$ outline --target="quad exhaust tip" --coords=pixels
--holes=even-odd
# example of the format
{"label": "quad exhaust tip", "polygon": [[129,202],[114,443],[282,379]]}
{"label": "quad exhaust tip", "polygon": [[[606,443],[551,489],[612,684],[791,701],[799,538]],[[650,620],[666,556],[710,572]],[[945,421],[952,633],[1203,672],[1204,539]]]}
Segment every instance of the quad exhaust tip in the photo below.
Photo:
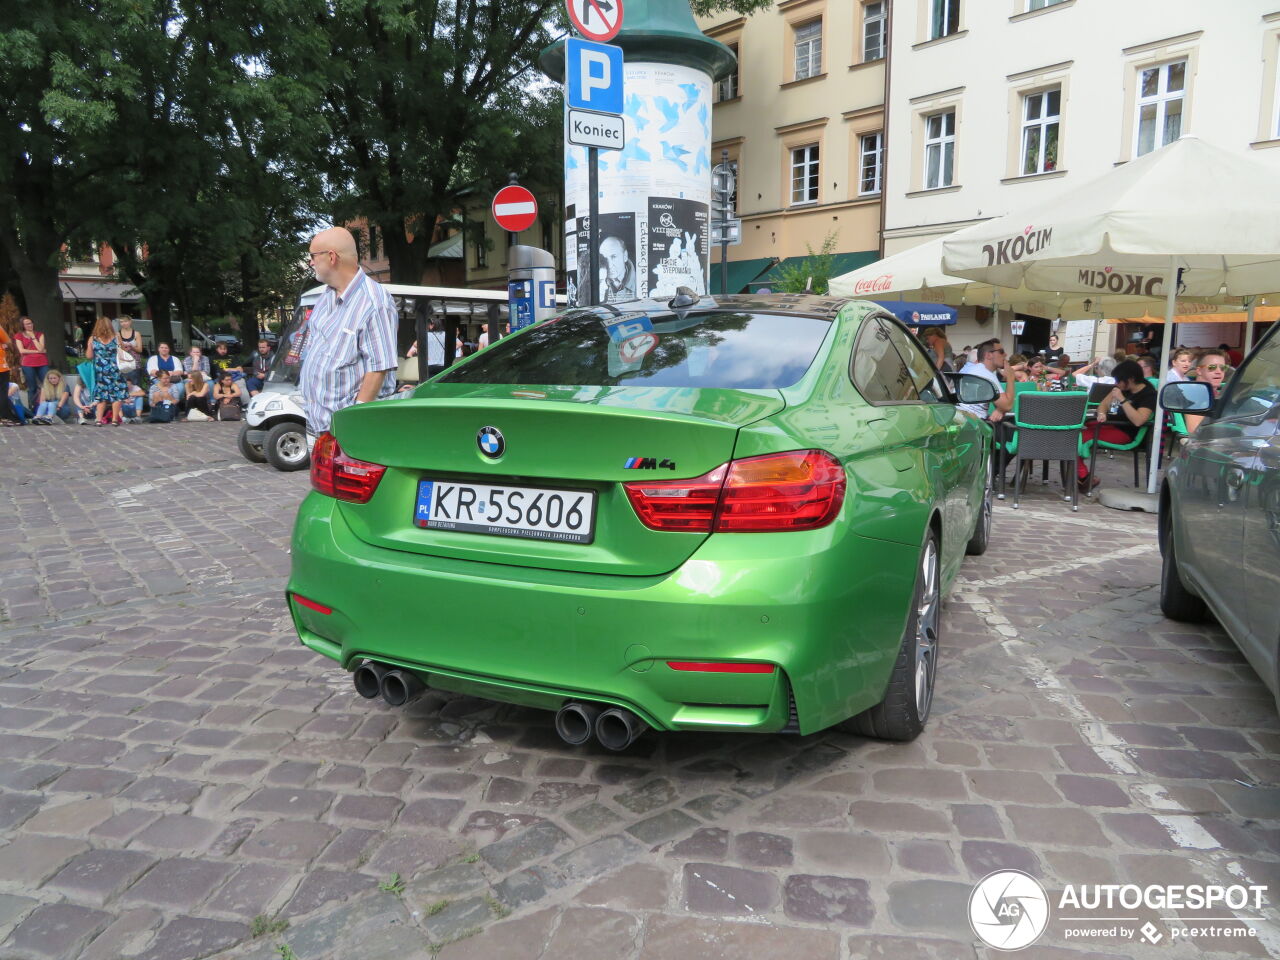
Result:
{"label": "quad exhaust tip", "polygon": [[612,707],[600,713],[595,720],[595,734],[598,741],[609,750],[618,751],[624,750],[637,740],[648,727],[643,720],[630,711],[619,707]]}
{"label": "quad exhaust tip", "polygon": [[570,702],[563,705],[555,714],[555,731],[565,743],[576,746],[587,743],[593,735],[596,721],[603,708],[599,705],[577,702]]}
{"label": "quad exhaust tip", "polygon": [[424,683],[416,676],[410,672],[398,669],[393,669],[385,672],[381,679],[380,692],[385,702],[389,705],[395,707],[403,706],[418,698],[426,688]]}
{"label": "quad exhaust tip", "polygon": [[388,668],[371,660],[366,660],[353,672],[353,681],[356,691],[363,697],[367,699],[376,699],[381,693],[382,679],[387,672]]}

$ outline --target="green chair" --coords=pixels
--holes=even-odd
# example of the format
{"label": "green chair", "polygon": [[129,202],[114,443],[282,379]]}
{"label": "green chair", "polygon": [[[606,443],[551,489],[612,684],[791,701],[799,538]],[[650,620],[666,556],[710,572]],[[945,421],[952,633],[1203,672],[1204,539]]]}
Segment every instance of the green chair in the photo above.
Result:
{"label": "green chair", "polygon": [[[1086,449],[1089,460],[1089,476],[1094,476],[1097,448],[1101,448],[1108,451],[1133,453],[1133,471],[1135,488],[1140,487],[1140,464],[1142,456],[1145,452],[1150,463],[1149,435],[1150,423],[1143,425],[1132,439],[1125,443],[1115,443],[1098,439],[1096,442],[1082,439],[1080,444],[1083,456]],[[1087,495],[1092,498],[1092,488]]]}
{"label": "green chair", "polygon": [[[1017,442],[1016,419],[1018,407],[1018,396],[1026,392],[1035,392],[1035,384],[1030,382],[1015,382],[1014,387],[1014,407],[1010,414],[1014,422],[1010,424],[1014,429],[1003,441],[998,437],[993,439],[996,457],[994,461],[997,465],[998,474],[997,479],[997,499],[1002,500],[1006,499],[1005,486],[1005,472],[1010,459],[1016,455],[1017,449]],[[989,409],[994,409],[994,405],[990,405]]]}
{"label": "green chair", "polygon": [[1064,488],[1064,498],[1072,501],[1073,511],[1078,510],[1078,486],[1075,482],[1074,469],[1079,451],[1079,437],[1085,421],[1088,395],[1085,391],[1031,391],[1016,393],[1014,403],[1015,435],[1015,479],[1014,508],[1018,509],[1024,477],[1023,463],[1042,459],[1047,463],[1054,460],[1060,464]]}

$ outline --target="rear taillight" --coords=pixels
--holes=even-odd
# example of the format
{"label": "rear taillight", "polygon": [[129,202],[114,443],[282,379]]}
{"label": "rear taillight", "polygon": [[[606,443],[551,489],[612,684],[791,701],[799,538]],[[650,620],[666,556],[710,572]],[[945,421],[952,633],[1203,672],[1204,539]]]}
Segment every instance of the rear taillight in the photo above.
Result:
{"label": "rear taillight", "polygon": [[761,532],[812,529],[824,526],[833,520],[842,505],[846,482],[843,466],[832,455],[821,451],[809,450],[762,456],[732,461],[722,492],[715,528],[716,532]]}
{"label": "rear taillight", "polygon": [[624,483],[623,486],[632,505],[641,521],[651,529],[710,533],[728,464],[721,466],[702,476],[685,480],[659,480]]}
{"label": "rear taillight", "polygon": [[843,467],[832,455],[811,449],[731,461],[698,478],[686,480],[651,480],[622,484],[640,520],[651,529],[692,532],[766,532],[814,529],[832,522],[842,505],[846,482]]}
{"label": "rear taillight", "polygon": [[313,489],[325,495],[355,503],[366,503],[373,495],[387,467],[351,458],[343,452],[335,437],[327,431],[318,437],[312,452],[310,476]]}

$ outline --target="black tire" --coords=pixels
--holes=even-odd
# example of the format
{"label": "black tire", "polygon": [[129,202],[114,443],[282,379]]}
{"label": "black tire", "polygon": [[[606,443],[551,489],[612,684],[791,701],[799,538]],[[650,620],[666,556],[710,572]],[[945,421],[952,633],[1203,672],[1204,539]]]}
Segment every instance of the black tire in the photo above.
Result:
{"label": "black tire", "polygon": [[1181,622],[1201,622],[1207,617],[1207,608],[1204,600],[1187,589],[1178,573],[1173,531],[1169,530],[1166,535],[1166,540],[1163,558],[1160,589],[1160,604],[1162,612],[1168,619]]}
{"label": "black tire", "polygon": [[988,548],[992,522],[994,489],[994,483],[992,472],[989,468],[986,472],[986,478],[983,496],[983,502],[971,537],[966,545],[965,551],[968,556],[979,556],[985,554]]}
{"label": "black tire", "polygon": [[[941,569],[937,535],[931,531],[921,552],[911,610],[884,699],[878,704],[840,724],[840,729],[863,736],[892,741],[907,742],[915,739],[925,727],[932,705],[940,636],[941,594],[940,583]],[[928,636],[928,651],[922,650],[922,636]],[[922,661],[928,659],[923,665],[924,675],[920,676]],[[922,631],[922,621],[930,621]],[[931,604],[930,612],[926,612],[926,603]]]}
{"label": "black tire", "polygon": [[268,433],[263,445],[267,460],[275,469],[286,472],[295,471],[308,468],[310,464],[310,457],[307,445],[305,425],[288,421],[273,426]]}
{"label": "black tire", "polygon": [[250,427],[246,422],[242,427],[238,435],[238,446],[241,453],[249,462],[260,463],[267,463],[267,458],[261,447],[250,442],[247,437]]}

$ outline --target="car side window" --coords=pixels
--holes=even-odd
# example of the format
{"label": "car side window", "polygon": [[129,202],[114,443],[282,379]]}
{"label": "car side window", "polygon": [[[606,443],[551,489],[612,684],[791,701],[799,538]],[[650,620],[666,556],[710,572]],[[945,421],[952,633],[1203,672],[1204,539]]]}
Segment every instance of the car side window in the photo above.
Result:
{"label": "car side window", "polygon": [[894,323],[880,319],[881,324],[888,330],[889,338],[907,367],[920,399],[926,402],[935,403],[950,399],[946,390],[939,382],[937,370],[933,363],[907,333]]}
{"label": "car side window", "polygon": [[855,344],[850,373],[854,384],[865,399],[872,403],[891,403],[918,402],[920,397],[911,374],[893,344],[888,329],[875,317],[864,320]]}
{"label": "car side window", "polygon": [[1219,420],[1245,418],[1267,413],[1280,401],[1280,340],[1273,335],[1245,364],[1235,375],[1229,384]]}

